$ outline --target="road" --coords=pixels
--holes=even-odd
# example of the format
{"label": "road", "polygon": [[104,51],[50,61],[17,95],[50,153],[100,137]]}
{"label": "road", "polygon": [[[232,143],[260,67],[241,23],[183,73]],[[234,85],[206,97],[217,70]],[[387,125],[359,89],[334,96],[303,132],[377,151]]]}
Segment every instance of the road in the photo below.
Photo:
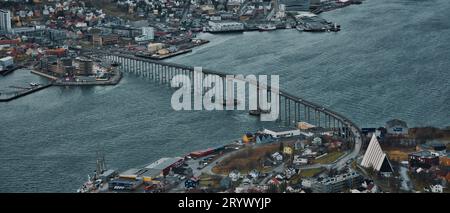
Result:
{"label": "road", "polygon": [[[350,130],[354,138],[354,146],[352,152],[342,157],[335,162],[330,164],[318,165],[313,166],[316,167],[323,167],[337,169],[341,169],[345,166],[347,161],[351,160],[355,160],[359,154],[361,150],[362,144],[362,140],[359,128],[352,122],[344,116],[338,113],[314,103],[301,99],[296,96],[280,90],[279,95],[294,101],[318,111],[326,114],[341,122],[342,124]],[[188,66],[173,63],[157,61],[157,62],[152,60],[144,59],[131,55],[116,53],[112,53],[110,52],[106,55],[114,55],[134,60],[146,61],[172,67],[189,70],[193,70],[193,68]],[[226,76],[225,73],[209,70],[204,70],[204,73],[208,73],[217,75],[222,76]],[[211,172],[210,167],[214,165],[209,165],[207,172]],[[270,86],[266,87],[271,90]],[[217,159],[213,164],[220,159]]]}

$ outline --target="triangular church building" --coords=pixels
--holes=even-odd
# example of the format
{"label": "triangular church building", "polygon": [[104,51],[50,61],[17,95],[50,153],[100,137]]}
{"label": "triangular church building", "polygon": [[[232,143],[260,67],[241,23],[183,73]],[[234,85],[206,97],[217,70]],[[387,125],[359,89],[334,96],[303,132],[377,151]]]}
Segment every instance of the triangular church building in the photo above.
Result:
{"label": "triangular church building", "polygon": [[361,165],[366,168],[370,168],[371,167],[377,171],[382,173],[383,174],[390,173],[394,172],[391,164],[388,159],[386,154],[383,152],[375,134],[373,134],[367,149],[364,155],[362,160]]}

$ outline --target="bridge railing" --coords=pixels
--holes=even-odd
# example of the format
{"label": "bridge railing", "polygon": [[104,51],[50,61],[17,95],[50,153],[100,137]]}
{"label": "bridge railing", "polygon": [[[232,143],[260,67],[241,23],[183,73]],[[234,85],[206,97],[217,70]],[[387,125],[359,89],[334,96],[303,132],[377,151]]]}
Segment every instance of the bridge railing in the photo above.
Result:
{"label": "bridge railing", "polygon": [[[297,125],[298,122],[303,120],[310,123],[314,120],[316,126],[330,128],[336,130],[337,128],[342,135],[350,140],[354,141],[361,136],[361,129],[352,121],[341,114],[315,103],[310,102],[296,96],[280,89],[279,91],[280,103],[282,103],[281,99],[284,99],[284,107],[279,106],[279,121],[284,121],[288,127],[292,125],[291,120]],[[122,53],[114,52],[112,53],[104,53],[104,55],[107,59],[121,63],[125,66],[130,66],[134,68],[130,71],[155,78],[160,78],[161,81],[166,80],[166,84],[171,82],[167,78],[171,79],[177,74],[184,73],[188,73],[192,76],[195,67],[168,62],[149,59]],[[216,75],[221,77],[225,77],[229,74],[208,69],[202,69],[203,75]],[[325,117],[324,125],[322,126],[321,118],[322,114]],[[271,91],[271,86],[266,85],[268,91]],[[315,117],[311,120],[311,110]],[[292,111],[291,102],[294,107],[294,112]],[[331,119],[333,119],[333,127],[331,127]],[[304,110],[300,111],[303,106]],[[304,114],[303,119],[302,118],[302,113]],[[353,127],[356,131],[352,131]],[[289,110],[287,112],[282,110]]]}

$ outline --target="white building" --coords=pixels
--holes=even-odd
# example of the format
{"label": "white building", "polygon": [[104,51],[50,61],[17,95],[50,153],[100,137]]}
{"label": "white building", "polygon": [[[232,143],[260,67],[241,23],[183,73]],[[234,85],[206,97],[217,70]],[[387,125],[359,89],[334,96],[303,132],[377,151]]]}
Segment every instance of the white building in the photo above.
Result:
{"label": "white building", "polygon": [[150,41],[154,39],[154,28],[152,27],[143,27],[141,28],[142,32],[142,35],[135,37],[135,41],[138,42],[143,42]]}
{"label": "white building", "polygon": [[297,136],[301,134],[302,133],[301,131],[297,129],[287,130],[275,131],[267,129],[264,129],[262,132],[262,133],[270,135],[274,138],[287,137]]}
{"label": "white building", "polygon": [[317,152],[314,152],[310,149],[308,148],[304,150],[302,154],[304,156],[316,156],[317,154]]}
{"label": "white building", "polygon": [[13,57],[9,56],[5,57],[0,59],[0,66],[4,67],[5,68],[9,66],[12,66],[14,64],[14,60]]}
{"label": "white building", "polygon": [[312,186],[315,182],[314,180],[310,179],[303,179],[301,183],[302,187],[305,188],[311,188]]}
{"label": "white building", "polygon": [[12,28],[11,27],[11,12],[7,10],[1,9],[0,10],[0,31],[5,32],[11,32]]}
{"label": "white building", "polygon": [[312,142],[312,144],[317,145],[321,145],[322,143],[322,139],[319,137],[315,137]]}
{"label": "white building", "polygon": [[277,161],[282,161],[283,160],[283,156],[278,152],[276,152],[272,154],[272,158]]}
{"label": "white building", "polygon": [[214,21],[210,21],[208,22],[209,26],[208,31],[211,32],[216,32],[239,31],[243,31],[244,29],[244,24],[239,22],[230,22]]}
{"label": "white building", "polygon": [[386,175],[393,172],[393,170],[392,166],[389,161],[386,154],[382,151],[381,147],[375,135],[373,135],[368,146],[363,158],[361,165],[362,166],[366,168],[372,168],[376,171],[380,172]]}
{"label": "white building", "polygon": [[307,158],[303,158],[298,155],[295,155],[294,157],[293,164],[299,165],[302,164],[306,164],[308,163],[308,159]]}
{"label": "white building", "polygon": [[438,184],[439,185],[431,185],[430,188],[432,193],[443,193],[443,186]]}
{"label": "white building", "polygon": [[394,119],[387,122],[385,127],[386,129],[388,134],[400,135],[404,135],[408,134],[408,130],[409,130],[407,125],[406,122],[396,119]]}

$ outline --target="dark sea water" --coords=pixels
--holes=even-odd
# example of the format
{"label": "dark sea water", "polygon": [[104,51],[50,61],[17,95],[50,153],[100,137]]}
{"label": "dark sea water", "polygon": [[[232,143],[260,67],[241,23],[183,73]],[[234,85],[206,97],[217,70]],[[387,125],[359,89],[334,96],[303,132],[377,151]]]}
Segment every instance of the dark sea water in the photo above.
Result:
{"label": "dark sea water", "polygon": [[[196,49],[193,53],[174,58],[169,61],[234,73],[251,74],[280,74],[281,87],[294,94],[324,105],[347,116],[361,126],[382,126],[388,119],[395,118],[403,119],[411,126],[450,126],[450,4],[445,0],[416,1],[412,0],[367,0],[362,4],[322,14],[328,20],[337,22],[343,27],[340,33],[311,34],[290,30],[260,33],[256,32],[228,35],[215,35],[205,34],[200,36],[211,40],[210,44]],[[52,87],[8,103],[0,103],[0,192],[74,192],[95,168],[96,151],[103,147],[109,167],[123,170],[151,163],[161,157],[179,156],[191,151],[227,143],[248,131],[273,124],[262,123],[242,112],[174,112],[169,105],[173,89],[127,74],[118,86],[75,88]],[[19,71],[9,76],[0,78],[0,90],[19,84],[43,80],[24,71]]]}

